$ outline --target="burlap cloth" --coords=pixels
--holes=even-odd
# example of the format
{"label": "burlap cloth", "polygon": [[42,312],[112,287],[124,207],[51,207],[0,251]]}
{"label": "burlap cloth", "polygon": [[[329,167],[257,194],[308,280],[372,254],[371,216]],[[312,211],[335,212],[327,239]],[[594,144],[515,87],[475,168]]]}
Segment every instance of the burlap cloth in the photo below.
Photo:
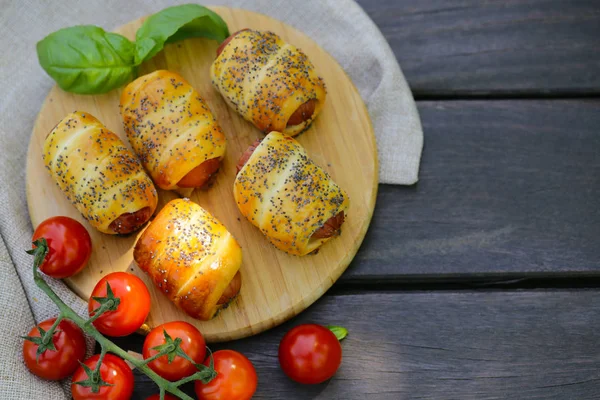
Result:
{"label": "burlap cloth", "polygon": [[[30,244],[32,228],[28,215],[25,193],[25,163],[27,147],[35,118],[46,95],[54,83],[38,65],[34,44],[46,35],[60,28],[77,24],[94,24],[110,30],[140,17],[179,3],[165,0],[108,0],[95,2],[66,0],[41,1],[23,0],[0,0],[0,64],[0,188],[0,307],[0,399],[42,399],[49,400],[69,398],[58,383],[49,383],[38,379],[27,371],[21,356],[22,339],[18,337],[27,333],[34,323],[56,315],[57,309],[33,283],[31,275],[31,257],[23,252]],[[354,81],[368,107],[377,137],[380,166],[381,183],[412,184],[417,181],[423,138],[419,117],[409,88],[389,46],[378,29],[361,8],[351,0],[264,0],[227,1],[211,0],[209,4],[234,6],[260,12],[284,21],[306,33],[337,59]],[[54,286],[64,300],[83,314],[86,309],[85,303],[60,283],[54,282]]]}

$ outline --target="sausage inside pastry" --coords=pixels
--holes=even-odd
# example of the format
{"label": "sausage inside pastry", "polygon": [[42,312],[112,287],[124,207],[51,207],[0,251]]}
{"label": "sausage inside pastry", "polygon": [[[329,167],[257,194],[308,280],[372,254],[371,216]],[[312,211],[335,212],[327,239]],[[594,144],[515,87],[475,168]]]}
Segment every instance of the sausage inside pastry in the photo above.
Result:
{"label": "sausage inside pastry", "polygon": [[161,291],[177,306],[195,319],[208,320],[214,316],[218,310],[223,309],[237,295],[241,287],[241,276],[239,271],[242,260],[242,252],[238,243],[222,224],[199,205],[187,199],[177,199],[171,201],[162,209],[137,241],[134,250],[134,259],[141,269],[147,273]]}
{"label": "sausage inside pastry", "polygon": [[192,87],[180,75],[164,70],[159,70],[138,78],[127,86],[121,96],[121,113],[129,142],[158,187],[167,190],[202,187],[206,185],[218,170],[226,148],[226,139],[221,129],[206,103]]}
{"label": "sausage inside pastry", "polygon": [[295,136],[307,128],[321,110],[324,104],[326,96],[325,84],[306,55],[293,45],[286,43],[274,33],[246,29],[235,33],[223,42],[217,51],[217,57],[211,68],[211,76],[212,82],[233,109],[263,132],[278,131],[290,136]]}
{"label": "sausage inside pastry", "polygon": [[327,173],[310,159],[302,146],[295,139],[278,132],[271,132],[261,141],[255,142],[242,156],[238,164],[238,174],[234,183],[234,197],[240,211],[251,223],[260,229],[270,242],[283,251],[295,255],[305,255],[314,251],[327,241],[339,234],[349,206],[348,195],[330,177]]}
{"label": "sausage inside pastry", "polygon": [[64,117],[45,139],[43,153],[45,166],[63,192],[90,224],[101,232],[109,234],[127,234],[138,229],[149,220],[157,206],[157,194],[154,185],[138,160],[127,148],[118,136],[109,130],[91,114],[80,112],[74,112]]}

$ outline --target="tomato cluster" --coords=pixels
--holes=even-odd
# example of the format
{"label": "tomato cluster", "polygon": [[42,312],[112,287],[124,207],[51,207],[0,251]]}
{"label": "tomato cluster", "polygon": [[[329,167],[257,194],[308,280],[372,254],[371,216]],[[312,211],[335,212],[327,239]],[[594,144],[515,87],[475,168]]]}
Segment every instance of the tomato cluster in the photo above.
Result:
{"label": "tomato cluster", "polygon": [[[60,380],[72,375],[72,395],[75,400],[92,399],[123,400],[132,397],[134,382],[132,370],[123,359],[113,354],[98,354],[84,360],[86,351],[85,337],[81,328],[71,321],[54,318],[42,322],[30,331],[23,345],[24,362],[33,374],[45,379]],[[175,381],[188,377],[204,366],[214,369],[213,380],[195,381],[195,393],[199,400],[250,400],[257,389],[257,374],[251,361],[240,353],[232,350],[221,350],[207,356],[204,337],[199,330],[187,322],[175,321],[156,326],[145,338],[142,354],[149,368],[166,380]],[[127,336],[140,329],[150,311],[150,294],[143,281],[135,275],[123,272],[115,272],[102,277],[93,290],[88,305],[90,319],[97,330],[106,336]],[[338,339],[330,329],[314,324],[296,326],[284,336],[279,347],[279,361],[282,369],[292,380],[306,384],[320,383],[334,376],[341,362],[342,350]],[[89,234],[79,222],[66,217],[56,217],[45,221],[35,230],[34,239],[45,238],[50,250],[39,268],[50,277],[63,278],[78,273],[89,260],[92,248]],[[146,400],[158,400],[160,395],[153,395]],[[166,395],[164,399],[173,400],[174,396]],[[163,356],[155,356],[162,351]]]}

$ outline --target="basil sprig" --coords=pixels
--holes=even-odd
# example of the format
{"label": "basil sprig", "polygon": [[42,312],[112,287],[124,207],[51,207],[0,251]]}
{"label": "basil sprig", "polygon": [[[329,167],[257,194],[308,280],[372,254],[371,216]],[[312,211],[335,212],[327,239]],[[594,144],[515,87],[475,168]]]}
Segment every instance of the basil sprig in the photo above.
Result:
{"label": "basil sprig", "polygon": [[58,84],[65,91],[83,94],[101,93],[109,91],[130,81],[135,77],[134,50],[134,44],[122,35],[106,32],[101,27],[89,26],[76,26],[62,29],[49,35],[37,44],[37,52],[39,61],[42,67]]}
{"label": "basil sprig", "polygon": [[205,7],[195,4],[169,7],[158,13],[153,15],[146,20],[136,33],[136,42],[135,59],[136,63],[140,63],[156,55],[163,47],[165,43],[169,43],[193,37],[204,37],[221,42],[229,36],[228,27],[219,15]]}
{"label": "basil sprig", "polygon": [[135,43],[116,33],[105,32],[102,28],[90,25],[69,27],[56,31],[37,43],[37,52],[40,65],[58,84],[65,91],[81,94],[95,94],[106,93],[131,81],[137,76],[137,67],[143,62],[153,57],[162,50],[165,44],[193,37],[203,37],[223,42],[230,34],[227,26],[220,16],[207,8],[196,4],[187,4],[167,8],[149,17],[137,31]]}

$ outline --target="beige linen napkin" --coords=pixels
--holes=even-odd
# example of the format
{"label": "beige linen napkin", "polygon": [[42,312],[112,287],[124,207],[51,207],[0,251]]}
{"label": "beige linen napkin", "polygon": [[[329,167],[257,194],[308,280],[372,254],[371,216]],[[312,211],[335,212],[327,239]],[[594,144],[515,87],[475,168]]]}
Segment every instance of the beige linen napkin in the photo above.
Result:
{"label": "beige linen napkin", "polygon": [[[31,272],[31,256],[25,254],[24,249],[30,245],[32,227],[28,216],[24,186],[26,151],[35,118],[46,95],[54,83],[39,66],[35,51],[36,42],[57,29],[77,24],[93,24],[111,30],[130,21],[172,5],[185,3],[162,0],[117,0],[91,1],[59,0],[48,1],[18,0],[0,0],[0,88],[0,199],[0,274],[0,305],[2,310],[0,317],[0,398],[5,399],[63,399],[68,397],[57,383],[44,382],[29,374],[21,360],[21,340],[17,336],[26,334],[35,322],[57,315],[57,309],[33,283]],[[253,0],[227,1],[211,0],[205,4],[234,6],[260,12],[286,22],[307,34],[334,56],[350,76],[367,104],[376,134],[379,152],[381,183],[414,184],[417,180],[423,137],[420,121],[410,90],[391,50],[378,29],[359,6],[351,0]],[[65,301],[83,315],[87,306],[60,282],[51,282],[55,289]]]}

